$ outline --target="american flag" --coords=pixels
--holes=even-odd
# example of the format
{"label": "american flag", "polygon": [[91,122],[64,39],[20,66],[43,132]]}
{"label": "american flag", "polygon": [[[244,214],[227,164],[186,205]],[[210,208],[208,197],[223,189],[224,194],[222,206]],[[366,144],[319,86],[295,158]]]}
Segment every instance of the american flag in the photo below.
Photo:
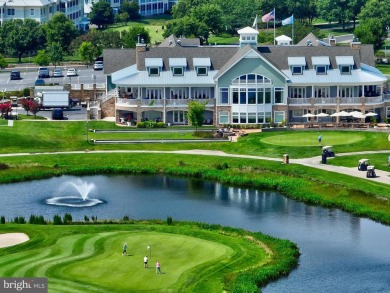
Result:
{"label": "american flag", "polygon": [[262,22],[267,22],[275,18],[275,10],[274,10],[269,13],[263,16],[262,17]]}

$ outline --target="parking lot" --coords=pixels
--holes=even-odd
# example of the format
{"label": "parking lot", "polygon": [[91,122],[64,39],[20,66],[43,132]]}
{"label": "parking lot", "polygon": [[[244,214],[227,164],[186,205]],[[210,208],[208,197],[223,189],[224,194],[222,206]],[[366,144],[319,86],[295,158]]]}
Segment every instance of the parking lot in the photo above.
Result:
{"label": "parking lot", "polygon": [[[46,84],[57,84],[61,85],[66,84],[105,84],[105,77],[102,70],[94,70],[92,66],[88,67],[84,65],[68,65],[64,66],[59,66],[55,67],[62,70],[63,77],[53,77],[54,66],[48,66],[50,73],[50,78],[44,78]],[[0,92],[6,91],[21,90],[29,87],[33,87],[35,82],[38,77],[38,67],[30,64],[24,66],[9,68],[0,72]],[[20,71],[21,79],[15,79],[11,80],[10,75],[11,71],[15,71],[16,70]],[[67,71],[69,68],[73,68],[77,69],[77,76],[70,77],[66,76]]]}
{"label": "parking lot", "polygon": [[[86,120],[87,116],[86,114],[87,112],[86,107],[76,106],[70,109],[64,109],[64,120],[71,120],[75,121]],[[52,109],[47,109],[45,110],[41,110],[35,115],[40,116],[47,118],[49,120],[51,120]],[[26,112],[23,108],[19,106],[17,109],[13,106],[13,113],[24,114],[26,114]]]}

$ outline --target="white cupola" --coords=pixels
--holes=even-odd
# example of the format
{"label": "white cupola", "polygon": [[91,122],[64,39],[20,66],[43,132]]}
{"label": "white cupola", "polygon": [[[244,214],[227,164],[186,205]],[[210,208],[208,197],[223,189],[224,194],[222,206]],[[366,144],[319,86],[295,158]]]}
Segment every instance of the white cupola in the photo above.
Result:
{"label": "white cupola", "polygon": [[248,44],[257,46],[257,38],[259,33],[258,30],[255,29],[250,27],[246,27],[237,31],[240,36],[240,47],[243,47]]}

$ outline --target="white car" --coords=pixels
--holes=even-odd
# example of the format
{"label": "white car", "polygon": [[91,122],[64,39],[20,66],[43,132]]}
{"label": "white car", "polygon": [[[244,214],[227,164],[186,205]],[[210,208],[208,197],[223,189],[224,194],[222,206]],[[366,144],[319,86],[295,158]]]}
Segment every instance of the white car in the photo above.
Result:
{"label": "white car", "polygon": [[53,77],[63,77],[63,74],[61,69],[57,69],[53,70],[52,78]]}
{"label": "white car", "polygon": [[103,62],[101,61],[96,61],[94,64],[93,68],[95,69],[93,70],[103,70]]}
{"label": "white car", "polygon": [[67,71],[66,75],[69,77],[72,76],[77,76],[78,74],[77,75],[77,70],[74,68],[69,68]]}

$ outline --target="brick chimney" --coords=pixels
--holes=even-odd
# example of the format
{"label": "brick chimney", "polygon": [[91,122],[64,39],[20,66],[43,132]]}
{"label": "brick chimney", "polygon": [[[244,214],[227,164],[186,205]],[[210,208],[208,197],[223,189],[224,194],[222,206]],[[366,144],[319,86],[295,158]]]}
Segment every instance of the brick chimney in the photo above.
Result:
{"label": "brick chimney", "polygon": [[358,38],[357,39],[354,35],[352,42],[350,43],[351,47],[351,49],[360,50],[361,44],[361,43]]}
{"label": "brick chimney", "polygon": [[138,35],[138,37],[136,47],[136,59],[137,69],[141,68],[140,67],[139,52],[146,52],[147,47],[143,40],[143,39],[140,38],[140,35]]}

